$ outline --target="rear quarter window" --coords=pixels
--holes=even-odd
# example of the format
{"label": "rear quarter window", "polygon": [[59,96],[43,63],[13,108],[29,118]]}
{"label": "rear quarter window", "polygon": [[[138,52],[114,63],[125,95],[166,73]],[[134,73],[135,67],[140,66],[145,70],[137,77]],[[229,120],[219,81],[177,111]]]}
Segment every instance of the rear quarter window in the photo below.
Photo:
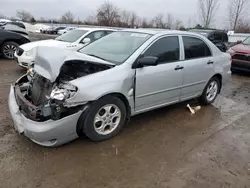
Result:
{"label": "rear quarter window", "polygon": [[200,39],[195,37],[183,36],[183,42],[184,46],[185,58],[186,60],[190,59],[201,58],[208,57],[212,55],[211,51],[207,45],[204,41]]}

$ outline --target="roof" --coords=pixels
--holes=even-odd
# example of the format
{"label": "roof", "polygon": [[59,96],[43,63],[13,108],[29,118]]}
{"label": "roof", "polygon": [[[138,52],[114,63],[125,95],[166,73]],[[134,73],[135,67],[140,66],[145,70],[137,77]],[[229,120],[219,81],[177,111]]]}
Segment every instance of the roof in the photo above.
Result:
{"label": "roof", "polygon": [[90,27],[80,27],[75,29],[80,30],[85,30],[94,31],[103,30],[112,31],[116,31],[116,29],[104,28],[98,27],[100,28],[96,28],[92,27],[94,28]]}
{"label": "roof", "polygon": [[160,34],[193,34],[193,33],[185,31],[173,30],[162,29],[148,28],[142,28],[138,29],[125,29],[121,31],[135,32],[149,34],[153,35]]}
{"label": "roof", "polygon": [[221,30],[214,30],[210,29],[212,30],[206,29],[193,29],[189,31],[194,32],[202,32],[206,33],[217,32],[222,32],[227,33],[225,31]]}

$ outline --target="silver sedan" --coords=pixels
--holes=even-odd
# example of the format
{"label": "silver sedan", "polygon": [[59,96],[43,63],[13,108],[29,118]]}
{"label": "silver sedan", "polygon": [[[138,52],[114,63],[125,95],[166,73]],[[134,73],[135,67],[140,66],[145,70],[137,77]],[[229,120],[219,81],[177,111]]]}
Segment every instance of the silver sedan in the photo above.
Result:
{"label": "silver sedan", "polygon": [[62,145],[84,134],[93,141],[103,141],[116,135],[129,120],[131,116],[197,97],[202,104],[207,105],[212,103],[220,92],[222,86],[230,76],[231,59],[229,54],[223,53],[212,43],[201,35],[186,32],[176,31],[139,29],[115,32],[75,52],[49,47],[37,47],[34,67],[30,68],[28,73],[17,80],[11,88],[9,96],[9,109],[14,122],[14,126],[16,130],[38,144],[49,147]]}

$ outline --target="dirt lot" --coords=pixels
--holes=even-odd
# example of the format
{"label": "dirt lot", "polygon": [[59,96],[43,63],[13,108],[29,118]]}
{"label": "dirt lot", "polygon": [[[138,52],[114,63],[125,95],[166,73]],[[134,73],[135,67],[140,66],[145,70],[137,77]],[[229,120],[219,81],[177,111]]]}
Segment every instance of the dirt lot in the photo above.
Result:
{"label": "dirt lot", "polygon": [[185,107],[185,103],[161,109],[134,117],[118,136],[110,140],[99,143],[94,143],[85,138],[81,138],[62,147],[56,148],[43,148],[33,143],[14,131],[12,121],[8,112],[7,99],[10,84],[14,82],[24,72],[12,61],[0,60],[0,151],[0,188],[33,188],[37,187],[46,188],[126,188],[194,188],[208,187],[215,188],[245,188],[250,187],[250,77],[246,75],[233,75],[230,83],[225,86],[220,96],[212,106],[203,107],[197,114],[192,116]]}

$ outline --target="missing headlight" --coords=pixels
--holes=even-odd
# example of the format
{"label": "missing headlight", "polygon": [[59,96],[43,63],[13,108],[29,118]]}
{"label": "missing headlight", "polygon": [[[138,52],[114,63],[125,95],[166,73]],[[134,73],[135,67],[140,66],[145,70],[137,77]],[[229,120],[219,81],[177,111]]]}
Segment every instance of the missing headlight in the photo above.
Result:
{"label": "missing headlight", "polygon": [[77,87],[69,83],[62,83],[57,86],[55,86],[52,90],[50,97],[52,99],[56,100],[63,101],[74,96],[75,95],[77,91]]}

